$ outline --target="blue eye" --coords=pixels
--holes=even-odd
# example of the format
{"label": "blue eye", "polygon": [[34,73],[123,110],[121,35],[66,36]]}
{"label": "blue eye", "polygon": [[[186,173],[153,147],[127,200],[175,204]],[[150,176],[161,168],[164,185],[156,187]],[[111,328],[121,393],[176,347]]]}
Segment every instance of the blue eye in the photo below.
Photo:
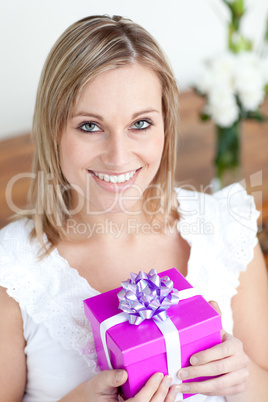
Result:
{"label": "blue eye", "polygon": [[86,122],[79,126],[79,129],[85,132],[96,132],[101,131],[100,129],[95,123],[91,122]]}
{"label": "blue eye", "polygon": [[149,127],[153,124],[146,120],[140,120],[136,122],[130,127],[138,130],[145,130],[149,128]]}

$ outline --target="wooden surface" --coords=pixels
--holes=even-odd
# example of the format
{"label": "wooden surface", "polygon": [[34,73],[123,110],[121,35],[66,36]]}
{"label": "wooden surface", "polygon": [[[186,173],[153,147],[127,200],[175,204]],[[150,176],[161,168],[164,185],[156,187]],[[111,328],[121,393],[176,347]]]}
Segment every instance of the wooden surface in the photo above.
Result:
{"label": "wooden surface", "polygon": [[[200,122],[199,113],[203,104],[203,99],[192,92],[181,93],[180,105],[181,127],[176,175],[177,184],[182,185],[188,184],[194,189],[209,192],[209,184],[213,174],[213,162],[215,142],[214,127],[212,122]],[[21,178],[31,171],[31,166],[33,147],[29,133],[0,142],[0,228],[8,222],[8,217],[12,215],[14,210],[19,211],[26,203],[28,186],[29,188],[30,178]],[[268,122],[262,123],[248,121],[243,124],[243,129],[241,141],[242,145],[242,158],[243,174],[249,193],[253,193],[258,208],[261,212],[259,223],[263,230],[262,234],[266,231],[268,219]],[[268,97],[262,109],[268,117]],[[268,251],[268,240],[267,242],[267,253]]]}
{"label": "wooden surface", "polygon": [[[33,151],[33,145],[29,134],[25,134],[14,138],[5,140],[0,142],[0,227],[3,227],[8,222],[8,218],[19,209],[24,208],[27,198],[27,193],[30,183],[30,179],[20,177],[26,173],[31,171],[31,167]],[[9,188],[11,192],[11,197],[8,196]]]}

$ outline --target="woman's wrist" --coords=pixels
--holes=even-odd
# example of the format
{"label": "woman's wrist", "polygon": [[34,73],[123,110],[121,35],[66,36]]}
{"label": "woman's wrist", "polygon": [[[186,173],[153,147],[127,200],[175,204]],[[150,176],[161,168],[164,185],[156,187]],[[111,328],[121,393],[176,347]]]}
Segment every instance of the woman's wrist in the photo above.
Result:
{"label": "woman's wrist", "polygon": [[249,358],[249,378],[248,378],[245,390],[239,394],[230,396],[226,396],[226,402],[256,402],[254,401],[263,402],[267,402],[268,388],[268,370],[262,368],[255,363]]}
{"label": "woman's wrist", "polygon": [[82,383],[61,399],[60,398],[59,402],[89,402],[89,399],[84,397],[88,394],[87,389],[89,386],[88,381]]}

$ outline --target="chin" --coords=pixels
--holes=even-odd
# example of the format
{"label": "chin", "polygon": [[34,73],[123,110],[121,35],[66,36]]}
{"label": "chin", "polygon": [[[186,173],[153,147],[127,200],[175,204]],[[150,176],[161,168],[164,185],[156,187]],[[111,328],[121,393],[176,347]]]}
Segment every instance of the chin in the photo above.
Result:
{"label": "chin", "polygon": [[88,214],[99,215],[97,214],[108,217],[114,214],[120,214],[133,215],[135,216],[141,214],[143,208],[136,204],[138,203],[129,202],[119,203],[121,202],[114,203],[110,203],[106,202],[108,203],[103,203],[96,205],[91,205],[89,208]]}

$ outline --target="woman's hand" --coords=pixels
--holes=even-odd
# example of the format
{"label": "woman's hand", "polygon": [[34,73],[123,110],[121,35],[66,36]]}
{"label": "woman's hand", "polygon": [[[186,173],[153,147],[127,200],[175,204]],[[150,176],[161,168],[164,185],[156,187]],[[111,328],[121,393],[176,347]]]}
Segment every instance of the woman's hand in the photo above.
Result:
{"label": "woman's hand", "polygon": [[[243,349],[243,345],[241,341],[222,330],[222,343],[204,351],[194,354],[190,360],[191,366],[180,369],[178,373],[178,377],[185,381],[199,377],[208,376],[218,377],[202,381],[185,383],[181,384],[180,389],[182,393],[197,393],[210,396],[215,395],[223,396],[234,395],[243,392],[245,388],[248,376],[248,368],[249,360]],[[216,302],[210,302],[213,308],[220,314],[219,308]]]}
{"label": "woman's hand", "polygon": [[[122,397],[118,395],[118,388],[127,381],[127,372],[124,370],[107,370],[99,373],[88,381],[81,384],[75,389],[61,400],[63,402],[73,401],[86,402],[106,402],[125,401]],[[145,385],[134,397],[127,400],[129,402],[174,402],[179,391],[178,387],[176,385],[170,387],[172,379],[168,376],[165,376],[161,373],[155,373],[147,382]]]}

